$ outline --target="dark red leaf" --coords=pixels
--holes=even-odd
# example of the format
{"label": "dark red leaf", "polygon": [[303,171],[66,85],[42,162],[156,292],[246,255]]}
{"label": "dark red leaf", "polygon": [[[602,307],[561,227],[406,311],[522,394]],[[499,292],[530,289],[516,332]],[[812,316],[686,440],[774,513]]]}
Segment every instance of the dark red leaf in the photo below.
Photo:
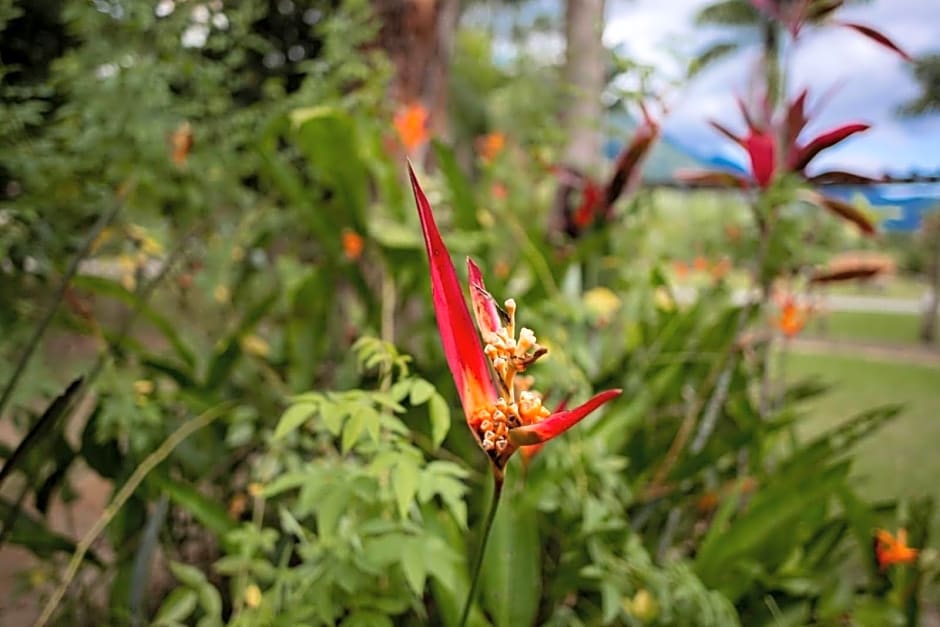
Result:
{"label": "dark red leaf", "polygon": [[743,138],[737,135],[731,131],[723,125],[711,119],[708,123],[714,128],[721,133],[734,142],[738,144],[743,146]]}
{"label": "dark red leaf", "polygon": [[834,170],[822,172],[806,179],[810,182],[819,185],[861,185],[879,182],[884,179],[877,179],[844,171]]}
{"label": "dark red leaf", "polygon": [[865,25],[854,23],[836,21],[835,24],[849,28],[854,30],[883,46],[893,51],[909,62],[913,62],[912,57],[881,32],[871,27]]}
{"label": "dark red leaf", "polygon": [[787,109],[785,143],[789,156],[795,150],[798,137],[804,128],[808,120],[806,113],[806,99],[808,94],[808,90],[804,88],[796,98],[789,104]]}
{"label": "dark red leaf", "polygon": [[829,211],[839,217],[856,225],[864,235],[871,237],[876,234],[876,229],[875,225],[866,214],[850,203],[837,199],[825,196],[815,191],[807,191],[802,195],[806,201],[821,207]]}
{"label": "dark red leaf", "polygon": [[638,127],[629,145],[622,151],[617,160],[614,171],[605,189],[604,200],[604,209],[609,210],[624,191],[628,187],[637,182],[640,171],[639,166],[653,145],[659,134],[659,126],[649,117],[644,108],[645,122]]}
{"label": "dark red leaf", "polygon": [[804,146],[792,153],[788,168],[795,172],[802,172],[810,162],[820,152],[841,142],[852,135],[869,129],[871,125],[863,123],[853,123],[842,126],[819,135]]}
{"label": "dark red leaf", "polygon": [[674,175],[678,181],[689,184],[691,186],[726,188],[746,188],[749,184],[744,178],[728,172],[699,170],[679,170]]}

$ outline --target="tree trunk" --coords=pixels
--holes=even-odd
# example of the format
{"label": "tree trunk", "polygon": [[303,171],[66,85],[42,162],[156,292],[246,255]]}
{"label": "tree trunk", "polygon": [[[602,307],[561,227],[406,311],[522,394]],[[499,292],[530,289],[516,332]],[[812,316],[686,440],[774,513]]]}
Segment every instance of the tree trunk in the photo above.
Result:
{"label": "tree trunk", "polygon": [[429,110],[429,125],[435,134],[446,134],[448,127],[446,114],[448,73],[460,11],[460,0],[373,0],[376,12],[382,24],[379,36],[380,43],[396,67],[396,75],[392,88],[391,97],[403,104],[420,103]]}
{"label": "tree trunk", "polygon": [[565,154],[565,163],[585,172],[595,171],[601,162],[603,108],[601,101],[605,72],[605,52],[602,41],[605,0],[567,0],[565,21],[566,53],[565,75],[567,88],[571,90],[565,124],[569,139]]}

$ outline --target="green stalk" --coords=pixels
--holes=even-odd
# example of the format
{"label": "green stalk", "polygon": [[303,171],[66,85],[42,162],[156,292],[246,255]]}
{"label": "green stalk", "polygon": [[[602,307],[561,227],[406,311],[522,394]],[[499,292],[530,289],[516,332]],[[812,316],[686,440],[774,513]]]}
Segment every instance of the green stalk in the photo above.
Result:
{"label": "green stalk", "polygon": [[232,403],[222,403],[185,422],[165,439],[161,444],[140,463],[124,485],[119,489],[110,503],[79,542],[62,578],[57,587],[43,608],[33,627],[43,627],[48,623],[78,572],[80,566],[91,546],[131,497],[149,473],[169,456],[176,447],[196,431],[207,426],[232,408]]}
{"label": "green stalk", "polygon": [[472,571],[470,588],[458,623],[459,627],[465,627],[479,582],[480,573],[487,543],[495,517],[503,487],[503,475],[501,470],[494,470],[494,487],[488,513],[484,522],[479,549],[477,553]]}

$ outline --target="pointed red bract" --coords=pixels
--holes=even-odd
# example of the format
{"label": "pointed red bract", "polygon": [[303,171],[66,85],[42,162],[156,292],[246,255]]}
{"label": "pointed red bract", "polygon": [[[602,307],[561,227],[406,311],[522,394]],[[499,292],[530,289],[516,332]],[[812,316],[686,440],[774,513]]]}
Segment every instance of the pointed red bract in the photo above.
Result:
{"label": "pointed red bract", "polygon": [[618,157],[613,174],[605,189],[603,210],[608,213],[616,201],[626,189],[632,188],[639,179],[640,166],[659,135],[659,126],[652,118],[646,108],[642,106],[644,122],[637,128],[631,141]]}
{"label": "pointed red bract", "polygon": [[430,205],[412,169],[409,164],[409,174],[414,193],[429,261],[433,300],[437,322],[447,363],[454,379],[466,416],[470,418],[475,408],[492,402],[498,397],[490,372],[490,366],[483,352],[477,332],[468,309],[449,253],[443,242],[434,219]]}
{"label": "pointed red bract", "polygon": [[744,141],[742,137],[739,136],[726,127],[720,123],[713,120],[709,120],[708,123],[716,130],[724,135],[732,141],[738,144],[743,145]]}
{"label": "pointed red bract", "polygon": [[599,393],[583,404],[573,409],[555,413],[541,421],[533,424],[515,428],[509,431],[509,437],[515,446],[528,446],[548,441],[560,435],[575,425],[600,406],[618,396],[623,392],[619,389],[613,389]]}
{"label": "pointed red bract", "polygon": [[819,135],[804,146],[796,149],[791,154],[791,160],[788,165],[791,170],[797,172],[802,172],[810,162],[814,158],[822,151],[843,141],[852,135],[869,129],[871,125],[863,123],[854,123],[841,126]]}
{"label": "pointed red bract", "polygon": [[879,31],[871,27],[860,24],[848,22],[834,22],[838,25],[852,29],[875,42],[893,51],[898,54],[907,61],[912,62],[912,57],[889,38]]}
{"label": "pointed red bract", "polygon": [[788,151],[788,159],[792,157],[792,153],[796,148],[797,139],[808,122],[808,117],[806,113],[806,101],[808,94],[808,90],[804,88],[798,96],[788,105],[787,110],[785,133],[784,141]]}
{"label": "pointed red bract", "polygon": [[744,139],[744,146],[747,151],[751,161],[753,178],[762,189],[768,187],[774,176],[776,155],[776,143],[771,133],[751,133]]}
{"label": "pointed red bract", "polygon": [[481,331],[497,332],[502,326],[499,314],[499,310],[495,300],[490,293],[486,290],[481,271],[474,261],[468,257],[467,261],[471,300],[478,326]]}

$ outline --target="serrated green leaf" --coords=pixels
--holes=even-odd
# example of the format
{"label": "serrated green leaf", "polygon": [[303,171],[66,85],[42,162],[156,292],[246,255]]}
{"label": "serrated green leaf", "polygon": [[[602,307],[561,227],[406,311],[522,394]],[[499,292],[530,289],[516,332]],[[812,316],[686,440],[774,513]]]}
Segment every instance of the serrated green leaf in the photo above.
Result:
{"label": "serrated green leaf", "polygon": [[419,472],[418,468],[410,458],[402,457],[401,460],[395,468],[392,475],[392,485],[401,518],[406,519],[418,488],[419,476]]}
{"label": "serrated green leaf", "polygon": [[416,597],[422,597],[424,590],[427,570],[423,552],[423,548],[413,541],[408,543],[405,549],[402,553],[400,563],[407,583]]}
{"label": "serrated green leaf", "polygon": [[342,431],[344,419],[349,412],[347,406],[330,400],[322,404],[320,408],[320,417],[325,428],[335,437],[339,435]]}
{"label": "serrated green leaf", "polygon": [[363,411],[359,411],[352,414],[345,424],[342,435],[341,449],[344,454],[348,452],[356,443],[359,439],[365,426],[366,418]]}
{"label": "serrated green leaf", "polygon": [[449,431],[451,423],[450,411],[445,399],[440,395],[435,393],[430,397],[429,408],[429,413],[431,428],[432,441],[435,447],[439,447],[443,442]]}
{"label": "serrated green leaf", "polygon": [[283,438],[294,431],[306,422],[309,417],[317,410],[317,405],[310,403],[298,403],[287,408],[281,417],[275,430],[273,437],[275,441]]}

